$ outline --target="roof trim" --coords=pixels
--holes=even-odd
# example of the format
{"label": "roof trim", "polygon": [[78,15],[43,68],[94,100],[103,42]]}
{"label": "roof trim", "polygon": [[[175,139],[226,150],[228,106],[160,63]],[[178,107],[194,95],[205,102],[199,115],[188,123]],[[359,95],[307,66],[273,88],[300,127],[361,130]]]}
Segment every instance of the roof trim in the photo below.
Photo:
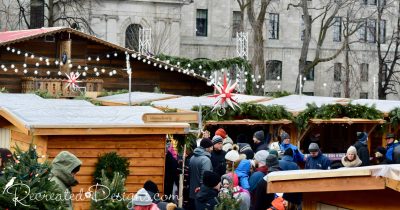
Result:
{"label": "roof trim", "polygon": [[284,119],[282,120],[275,120],[277,121],[271,120],[258,120],[244,119],[242,120],[223,121],[206,121],[205,125],[259,125],[268,124],[272,125],[277,124],[291,124],[292,122],[292,121]]}

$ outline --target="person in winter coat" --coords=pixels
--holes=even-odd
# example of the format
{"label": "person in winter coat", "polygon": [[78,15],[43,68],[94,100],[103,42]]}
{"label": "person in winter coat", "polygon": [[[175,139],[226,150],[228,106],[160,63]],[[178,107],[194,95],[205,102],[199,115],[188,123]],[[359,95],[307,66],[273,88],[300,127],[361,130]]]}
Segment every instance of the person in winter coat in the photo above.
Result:
{"label": "person in winter coat", "polygon": [[393,151],[393,158],[394,164],[400,164],[400,145],[399,145],[395,147]]}
{"label": "person in winter coat", "polygon": [[355,147],[354,146],[350,146],[347,151],[346,155],[343,158],[342,156],[341,162],[344,167],[359,167],[362,163],[362,162],[359,158],[357,154],[357,151]]}
{"label": "person in winter coat", "polygon": [[[151,198],[153,203],[157,205],[157,207],[161,210],[166,210],[166,207],[168,203],[161,200],[159,196],[159,190],[157,186],[153,181],[149,180],[145,182],[143,187],[147,192]],[[167,194],[168,197],[173,197],[171,196],[170,196]]]}
{"label": "person in winter coat", "polygon": [[374,156],[375,154],[376,164],[380,165],[387,164],[388,164],[388,162],[386,158],[386,149],[383,147],[379,146],[375,151]]}
{"label": "person in winter coat", "polygon": [[195,201],[196,205],[196,210],[214,210],[214,208],[218,203],[217,197],[219,192],[220,184],[220,178],[218,174],[211,171],[205,171],[204,174],[202,182],[203,183],[200,188],[200,190],[196,195]]}
{"label": "person in winter coat", "polygon": [[243,189],[248,190],[250,189],[249,180],[251,165],[250,160],[244,159],[246,160],[241,160],[238,166],[235,170],[235,175],[236,173],[239,179],[239,184]]}
{"label": "person in winter coat", "polygon": [[361,166],[366,166],[370,165],[370,159],[368,147],[367,143],[368,141],[368,134],[365,132],[357,132],[357,137],[358,141],[353,145],[357,150],[357,154],[360,159],[362,162]]}
{"label": "person in winter coat", "polygon": [[[178,163],[177,159],[174,158],[172,152],[169,150],[167,150],[166,153],[165,167],[164,186],[164,194],[168,195],[172,195],[173,193],[173,187],[176,182],[177,184],[176,176],[177,178],[178,170]],[[172,147],[172,146],[173,145],[169,146]],[[172,196],[167,196],[170,197]]]}
{"label": "person in winter coat", "polygon": [[3,175],[3,171],[6,165],[6,164],[13,163],[14,161],[11,151],[5,148],[0,148],[0,176]]}
{"label": "person in winter coat", "polygon": [[239,154],[244,154],[246,155],[246,159],[251,160],[254,158],[254,153],[250,145],[246,143],[239,143],[237,144],[239,147]]}
{"label": "person in winter coat", "polygon": [[222,149],[223,150],[226,152],[228,152],[231,148],[232,150],[232,145],[234,144],[232,139],[228,136],[225,130],[221,128],[220,128],[216,130],[215,135],[221,136],[223,140],[222,143],[223,144]]}
{"label": "person in winter coat", "polygon": [[132,200],[133,210],[160,210],[156,204],[154,203],[147,190],[143,188],[141,188],[134,196]]}
{"label": "person in winter coat", "polygon": [[269,150],[268,145],[268,144],[265,140],[264,131],[260,130],[260,131],[255,132],[253,136],[254,145],[255,150],[253,151],[257,152],[261,150]]}
{"label": "person in winter coat", "polygon": [[388,163],[394,163],[393,158],[393,152],[395,147],[399,145],[399,144],[395,142],[395,138],[394,134],[390,133],[386,135],[386,144],[387,142],[386,151],[386,159]]}
{"label": "person in winter coat", "polygon": [[330,162],[329,158],[322,154],[322,153],[319,148],[319,146],[315,143],[311,143],[308,149],[310,153],[310,156],[306,159],[305,168],[306,169],[320,169],[325,170],[330,169],[331,162]]}
{"label": "person in winter coat", "polygon": [[193,156],[191,157],[189,165],[190,165],[190,192],[189,196],[191,200],[191,209],[195,209],[194,203],[196,196],[196,191],[198,191],[203,179],[203,175],[205,171],[211,171],[213,170],[212,165],[210,158],[211,157],[210,152],[212,149],[213,144],[211,140],[207,138],[204,138],[200,143],[200,147],[196,148],[193,153]]}
{"label": "person in winter coat", "polygon": [[237,183],[235,185],[232,177],[231,175],[233,174],[226,174],[221,177],[221,185],[220,196],[224,196],[224,194],[228,193],[232,193],[233,197],[240,201],[240,210],[248,210],[250,207],[251,202],[250,197],[250,193],[246,190],[239,186]]}
{"label": "person in winter coat", "polygon": [[256,188],[259,181],[266,175],[268,171],[268,167],[266,165],[266,159],[269,154],[269,152],[265,150],[261,150],[256,153],[254,158],[256,163],[257,167],[253,173],[251,175],[249,179],[249,184],[250,186],[249,191],[251,192],[255,191]]}
{"label": "person in winter coat", "polygon": [[297,163],[301,163],[304,162],[305,159],[304,156],[298,148],[292,144],[290,144],[290,137],[288,133],[284,132],[281,134],[281,138],[282,142],[280,146],[280,151],[284,153],[288,148],[291,148],[292,149],[294,154],[293,157],[293,161]]}
{"label": "person in winter coat", "polygon": [[75,178],[75,176],[78,172],[82,163],[75,155],[67,151],[61,151],[53,160],[51,165],[52,167],[51,172],[53,176],[51,180],[55,182],[63,194],[63,198],[70,198],[65,200],[66,208],[72,210],[73,206],[71,198],[71,187],[75,186],[79,183]]}
{"label": "person in winter coat", "polygon": [[211,153],[211,160],[213,168],[213,171],[220,175],[221,176],[225,174],[226,172],[226,164],[225,157],[226,153],[223,149],[222,151],[223,141],[223,140],[221,136],[215,135],[212,140],[213,145],[213,149]]}
{"label": "person in winter coat", "polygon": [[293,150],[291,148],[287,148],[289,149],[286,149],[281,160],[279,160],[279,166],[283,171],[292,170],[296,170],[300,169],[298,165],[293,161]]}
{"label": "person in winter coat", "polygon": [[[273,201],[275,197],[275,193],[266,193],[267,188],[267,184],[266,177],[268,176],[266,176],[258,182],[257,187],[255,191],[254,198],[253,197],[252,196],[252,200],[254,199],[254,201],[252,204],[255,210],[263,210],[268,208],[271,206],[271,202]],[[268,173],[270,173],[276,171],[280,171],[279,164],[277,157],[275,155],[269,154],[267,157],[266,161],[266,165],[268,168]]]}

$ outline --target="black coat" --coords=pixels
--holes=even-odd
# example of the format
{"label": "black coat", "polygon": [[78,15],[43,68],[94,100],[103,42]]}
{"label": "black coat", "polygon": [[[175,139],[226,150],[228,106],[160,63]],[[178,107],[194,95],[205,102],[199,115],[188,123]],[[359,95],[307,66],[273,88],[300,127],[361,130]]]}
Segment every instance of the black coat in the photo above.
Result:
{"label": "black coat", "polygon": [[218,174],[219,174],[220,177],[225,174],[226,174],[226,162],[225,158],[226,152],[223,150],[219,151],[215,151],[213,150],[211,154],[211,158],[210,158],[212,163],[213,171]]}
{"label": "black coat", "polygon": [[266,192],[267,186],[267,182],[263,179],[262,179],[258,182],[257,187],[255,193],[255,198],[254,209],[257,210],[263,210],[268,209],[271,205],[271,203],[274,199],[276,194],[272,193],[267,194]]}
{"label": "black coat", "polygon": [[214,207],[218,204],[217,195],[218,197],[218,192],[216,189],[207,187],[208,186],[203,185],[200,187],[200,191],[197,193],[196,194],[195,204],[196,206],[196,210],[214,210]]}
{"label": "black coat", "polygon": [[357,150],[357,154],[362,162],[363,163],[359,166],[369,166],[370,164],[370,158],[369,153],[368,146],[364,144],[359,141],[357,141],[354,145],[354,146]]}
{"label": "black coat", "polygon": [[264,143],[258,143],[260,144],[256,144],[255,147],[255,153],[259,151],[264,150],[269,151],[269,149],[268,144]]}

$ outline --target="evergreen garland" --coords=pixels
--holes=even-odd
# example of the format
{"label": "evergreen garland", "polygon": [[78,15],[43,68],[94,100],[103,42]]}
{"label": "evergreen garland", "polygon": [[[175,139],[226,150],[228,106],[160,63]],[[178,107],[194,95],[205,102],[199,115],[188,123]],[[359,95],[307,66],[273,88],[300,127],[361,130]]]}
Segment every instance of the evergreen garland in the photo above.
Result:
{"label": "evergreen garland", "polygon": [[295,121],[297,126],[300,131],[306,128],[310,119],[320,119],[343,118],[345,117],[350,118],[356,118],[374,120],[378,119],[382,119],[383,113],[376,109],[374,105],[370,107],[364,105],[352,104],[343,105],[341,104],[333,104],[323,105],[319,107],[314,103],[310,104],[307,104],[307,109],[302,112],[296,117]]}
{"label": "evergreen garland", "polygon": [[253,84],[251,76],[252,70],[251,64],[246,60],[242,58],[238,57],[228,59],[224,59],[215,61],[216,60],[202,59],[196,59],[194,60],[187,58],[180,57],[161,54],[156,56],[156,58],[167,63],[189,69],[193,69],[196,74],[201,75],[204,71],[210,74],[223,68],[229,69],[234,66],[243,67],[247,73],[246,78],[247,79],[246,86],[246,94],[252,94],[253,88]]}
{"label": "evergreen garland", "polygon": [[101,180],[102,174],[102,170],[104,170],[105,174],[106,175],[108,179],[112,180],[115,172],[119,172],[120,174],[126,178],[129,174],[129,163],[128,158],[123,157],[119,156],[116,152],[109,152],[111,153],[106,153],[103,155],[99,157],[98,162],[95,167],[94,178],[94,182],[97,183],[102,183]]}
{"label": "evergreen garland", "polygon": [[112,210],[126,210],[129,202],[131,202],[123,197],[126,190],[124,186],[126,180],[124,175],[117,172],[113,172],[113,178],[111,179],[108,178],[104,170],[102,170],[102,175],[100,179],[102,187],[96,190],[95,194],[92,200],[90,209],[95,210],[101,209]]}
{"label": "evergreen garland", "polygon": [[[47,160],[43,163],[38,162],[38,157],[35,146],[31,144],[29,147],[28,151],[23,151],[17,146],[14,156],[16,163],[10,163],[5,167],[4,174],[0,178],[0,209],[22,209],[20,210],[29,209],[66,209],[65,207],[64,194],[55,182],[51,180],[52,176],[50,172],[51,170],[51,165]],[[8,183],[12,184],[12,179],[14,179],[13,185],[11,185],[11,188],[5,189],[5,187]],[[13,199],[18,199],[18,202],[15,203]],[[50,199],[42,199],[46,197]],[[57,195],[59,199],[56,199]]]}
{"label": "evergreen garland", "polygon": [[396,108],[392,110],[389,113],[390,124],[391,124],[393,128],[396,128],[400,123],[400,108]]}
{"label": "evergreen garland", "polygon": [[[216,112],[212,112],[212,107],[202,107],[202,115],[204,121],[221,121],[228,120],[243,119],[266,120],[271,120],[269,121],[286,119],[291,121],[293,118],[292,114],[289,112],[282,106],[275,105],[271,106],[265,106],[261,104],[245,103],[240,103],[240,110],[238,107],[234,110],[230,108],[226,108],[226,112],[223,116],[219,116]],[[200,107],[196,106],[191,110],[198,111]]]}
{"label": "evergreen garland", "polygon": [[220,193],[218,198],[219,202],[215,207],[215,210],[240,210],[240,208],[241,200],[234,197],[232,191],[230,190],[228,190],[228,192]]}

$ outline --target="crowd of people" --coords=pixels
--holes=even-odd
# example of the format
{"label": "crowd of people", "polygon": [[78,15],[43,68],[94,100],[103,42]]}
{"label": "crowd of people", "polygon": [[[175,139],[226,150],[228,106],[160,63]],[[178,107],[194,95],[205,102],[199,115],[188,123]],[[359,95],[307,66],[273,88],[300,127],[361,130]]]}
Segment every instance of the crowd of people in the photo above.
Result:
{"label": "crowd of people", "polygon": [[[186,167],[179,170],[179,156],[169,145],[167,149],[164,194],[169,195],[175,194],[178,183],[177,175],[184,171],[185,177],[183,198],[173,199],[162,199],[158,197],[160,192],[156,184],[150,180],[145,183],[142,189],[138,191],[132,199],[134,210],[172,210],[176,209],[205,210],[212,210],[219,205],[224,198],[230,197],[239,203],[239,210],[264,210],[268,209],[283,210],[294,210],[301,209],[302,199],[301,193],[287,193],[281,194],[267,193],[267,186],[266,175],[271,172],[280,171],[307,169],[315,169],[328,170],[346,167],[356,167],[367,166],[371,164],[370,152],[368,148],[368,134],[364,132],[357,132],[357,141],[347,149],[346,154],[338,162],[333,162],[321,152],[320,145],[312,141],[308,146],[308,155],[303,154],[298,147],[290,143],[291,139],[289,133],[281,132],[279,142],[268,143],[262,130],[255,132],[253,136],[253,147],[247,142],[245,136],[239,135],[234,142],[221,127],[211,138],[209,131],[203,132],[203,137],[194,143],[196,148],[186,157]],[[71,187],[77,184],[75,175],[79,170],[82,163],[76,156],[64,150],[56,156],[52,162],[52,168],[53,180],[66,192],[70,192]],[[400,143],[396,140],[394,134],[388,133],[386,137],[386,146],[376,148],[374,153],[376,164],[391,164],[400,163]],[[8,149],[0,148],[0,176],[7,161],[13,161],[12,154]],[[184,199],[184,208],[177,208],[177,199]],[[72,209],[72,201],[66,201],[67,208]]]}

